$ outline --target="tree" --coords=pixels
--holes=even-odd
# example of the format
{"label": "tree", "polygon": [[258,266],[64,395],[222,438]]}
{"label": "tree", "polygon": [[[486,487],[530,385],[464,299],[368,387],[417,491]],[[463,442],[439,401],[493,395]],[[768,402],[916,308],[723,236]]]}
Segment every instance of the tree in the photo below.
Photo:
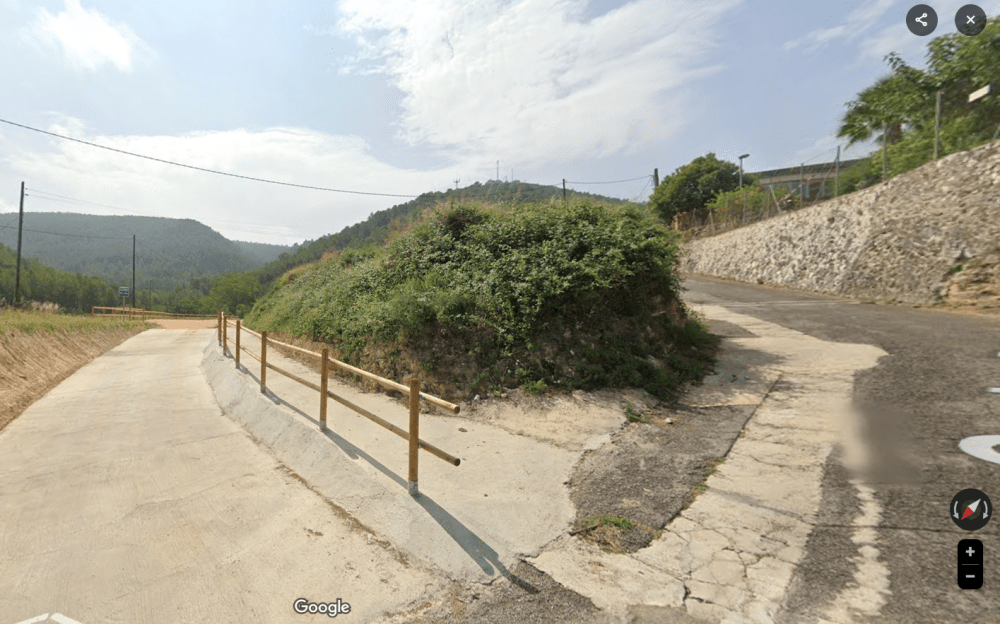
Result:
{"label": "tree", "polygon": [[[678,214],[693,211],[704,211],[706,206],[721,192],[731,191],[739,188],[739,166],[733,163],[717,159],[713,152],[695,159],[690,163],[677,169],[674,173],[666,177],[655,189],[649,201],[649,205],[656,210],[663,220],[669,222]],[[756,184],[756,179],[744,173],[743,184]]]}
{"label": "tree", "polygon": [[229,273],[215,279],[212,285],[210,297],[214,306],[218,305],[228,314],[233,314],[241,306],[250,307],[261,293],[262,288],[259,282],[247,273]]}
{"label": "tree", "polygon": [[890,53],[885,59],[892,69],[891,73],[878,79],[875,84],[860,92],[857,98],[846,104],[848,109],[841,121],[837,137],[848,139],[848,147],[857,143],[866,142],[876,137],[880,143],[884,140],[889,146],[903,139],[904,125],[911,128],[924,128],[929,115],[933,119],[934,80],[922,71],[909,67],[896,53]]}

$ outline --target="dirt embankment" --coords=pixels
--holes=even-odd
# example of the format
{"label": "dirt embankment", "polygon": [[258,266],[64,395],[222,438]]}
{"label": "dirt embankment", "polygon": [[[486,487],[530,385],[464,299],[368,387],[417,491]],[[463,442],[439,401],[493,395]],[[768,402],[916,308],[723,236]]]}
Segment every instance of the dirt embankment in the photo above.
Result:
{"label": "dirt embankment", "polygon": [[0,431],[30,405],[86,363],[146,329],[141,327],[126,328],[118,326],[82,331],[35,332],[31,334],[11,329],[0,335]]}

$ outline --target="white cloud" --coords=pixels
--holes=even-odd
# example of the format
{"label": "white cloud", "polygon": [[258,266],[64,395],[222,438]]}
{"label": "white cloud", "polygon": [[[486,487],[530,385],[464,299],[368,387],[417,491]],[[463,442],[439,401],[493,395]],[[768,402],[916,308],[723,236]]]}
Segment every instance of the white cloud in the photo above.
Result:
{"label": "white cloud", "polygon": [[712,51],[712,25],[740,0],[726,0],[715,3],[637,0],[588,22],[580,21],[586,0],[486,0],[471,5],[467,0],[389,0],[375,4],[367,0],[344,0],[339,4],[341,34],[355,39],[363,51],[341,71],[384,74],[404,93],[401,135],[408,143],[435,146],[448,156],[486,168],[497,156],[526,166],[634,152],[668,138],[682,126],[686,89],[691,82],[720,69],[704,65],[703,55]]}
{"label": "white cloud", "polygon": [[[149,215],[196,219],[235,239],[286,243],[336,232],[367,217],[370,213],[409,200],[405,197],[378,197],[301,189],[216,175],[125,155],[52,137],[49,149],[6,149],[5,162],[15,175],[3,176],[5,185],[15,184],[11,179],[27,179],[29,187]],[[320,187],[399,194],[420,193],[456,177],[456,170],[414,171],[398,169],[375,160],[363,139],[292,128],[272,128],[259,132],[236,130],[217,132],[193,132],[178,136],[104,136],[87,131],[80,121],[64,116],[45,130],[117,149],[196,166],[253,177]],[[86,205],[51,202],[38,197],[31,198],[30,211],[60,211],[113,214],[122,212]]]}
{"label": "white cloud", "polygon": [[[858,8],[848,13],[842,23],[832,27],[814,30],[801,37],[784,42],[783,49],[787,51],[800,47],[809,53],[824,47],[831,42],[841,39],[849,41],[859,38],[870,29],[875,26],[878,20],[895,4],[895,0],[875,0],[874,2],[864,3]],[[905,25],[901,23],[903,30],[908,32]]]}
{"label": "white cloud", "polygon": [[138,54],[151,54],[151,50],[139,38],[126,23],[113,24],[110,20],[95,9],[85,10],[78,0],[64,0],[64,11],[53,15],[44,8],[37,9],[36,19],[29,29],[29,36],[35,40],[60,51],[74,68],[80,70],[96,71],[106,64],[110,64],[122,72],[131,72]]}

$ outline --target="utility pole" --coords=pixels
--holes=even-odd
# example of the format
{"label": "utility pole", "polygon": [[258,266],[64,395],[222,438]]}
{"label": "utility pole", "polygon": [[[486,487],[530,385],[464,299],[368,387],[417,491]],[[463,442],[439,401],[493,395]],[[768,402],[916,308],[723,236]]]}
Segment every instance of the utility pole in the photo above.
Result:
{"label": "utility pole", "polygon": [[132,270],[132,287],[131,291],[132,305],[133,308],[137,307],[136,304],[137,301],[135,287],[135,262],[136,240],[136,235],[133,235],[133,247]]}
{"label": "utility pole", "polygon": [[837,149],[837,153],[835,161],[835,189],[834,196],[839,196],[839,173],[840,151],[840,147],[838,144]]}
{"label": "utility pole", "polygon": [[566,183],[565,179],[562,180],[563,192],[563,198],[565,201],[566,197]]}
{"label": "utility pole", "polygon": [[456,186],[456,190],[458,190],[458,185],[460,181],[460,179],[456,179],[455,182]]}
{"label": "utility pole", "polygon": [[659,185],[658,168],[654,168],[653,178],[654,184],[654,193],[656,188]]}
{"label": "utility pole", "polygon": [[804,175],[804,162],[800,166],[800,198],[805,199]]}
{"label": "utility pole", "polygon": [[934,160],[937,160],[938,156],[939,146],[940,122],[941,92],[939,89],[936,94],[935,130],[934,149]]}
{"label": "utility pole", "polygon": [[18,236],[15,283],[14,306],[18,305],[20,298],[20,273],[22,246],[23,213],[24,195],[24,183],[22,180],[21,189],[19,215]]}

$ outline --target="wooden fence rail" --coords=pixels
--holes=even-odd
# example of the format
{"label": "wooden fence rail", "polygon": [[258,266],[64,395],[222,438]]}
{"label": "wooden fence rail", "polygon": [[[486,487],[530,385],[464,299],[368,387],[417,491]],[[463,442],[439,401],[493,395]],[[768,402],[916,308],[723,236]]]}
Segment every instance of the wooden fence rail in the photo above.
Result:
{"label": "wooden fence rail", "polygon": [[211,319],[215,315],[193,314],[180,314],[149,310],[138,308],[131,308],[96,306],[92,306],[92,317],[97,316],[127,316],[131,318],[140,318],[144,320],[154,318],[178,318],[176,319],[188,318]]}
{"label": "wooden fence rail", "polygon": [[[266,391],[266,370],[270,369],[320,393],[320,430],[327,431],[327,398],[332,399],[364,417],[398,435],[409,443],[408,478],[408,490],[411,495],[418,495],[418,453],[421,448],[435,456],[455,466],[460,465],[460,459],[419,438],[419,398],[423,398],[428,402],[456,414],[461,410],[459,406],[419,391],[419,379],[410,378],[408,387],[329,357],[329,350],[325,348],[321,354],[282,342],[268,339],[266,330],[258,334],[243,326],[240,319],[232,319],[219,310],[218,317],[218,339],[224,353],[228,352],[229,339],[228,329],[231,325],[236,329],[234,358],[238,369],[241,350],[261,363],[260,385],[262,393]],[[409,397],[409,427],[406,431],[346,399],[328,390],[329,365],[373,381],[389,389],[402,392]],[[320,384],[314,383],[267,362],[267,349],[268,345],[275,345],[320,358],[321,362]],[[241,345],[240,335],[244,331],[261,338],[261,356],[257,355]]]}

